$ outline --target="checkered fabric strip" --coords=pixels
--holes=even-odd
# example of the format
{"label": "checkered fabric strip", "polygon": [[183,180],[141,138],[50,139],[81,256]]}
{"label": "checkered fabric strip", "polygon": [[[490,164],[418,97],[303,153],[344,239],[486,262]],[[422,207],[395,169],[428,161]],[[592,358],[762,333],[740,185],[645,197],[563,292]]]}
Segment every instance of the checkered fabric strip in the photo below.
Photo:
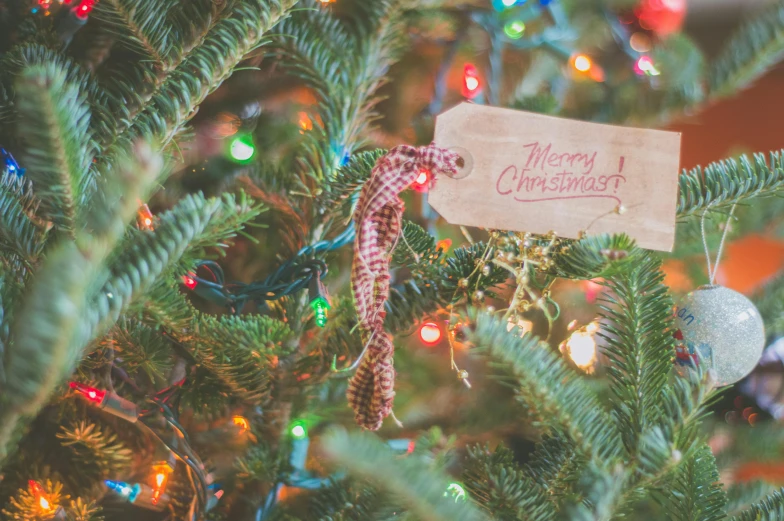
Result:
{"label": "checkered fabric strip", "polygon": [[422,170],[429,170],[433,178],[441,174],[456,174],[458,154],[431,145],[426,147],[397,146],[379,160],[372,171],[371,177],[362,188],[354,217],[357,230],[354,247],[351,284],[363,341],[369,347],[349,385],[347,397],[359,426],[376,431],[392,410],[395,373],[393,365],[394,346],[391,337],[384,331],[385,305],[388,298],[390,281],[389,258],[400,236],[403,204],[397,195],[412,183]]}

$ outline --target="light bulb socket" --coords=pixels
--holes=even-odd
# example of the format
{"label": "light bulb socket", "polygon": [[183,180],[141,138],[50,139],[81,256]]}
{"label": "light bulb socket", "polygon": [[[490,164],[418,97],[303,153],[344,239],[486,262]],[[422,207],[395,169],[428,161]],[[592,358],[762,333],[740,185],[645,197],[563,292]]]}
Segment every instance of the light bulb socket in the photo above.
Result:
{"label": "light bulb socket", "polygon": [[103,400],[99,406],[102,409],[116,416],[132,423],[136,423],[138,416],[137,406],[132,402],[121,397],[114,393],[107,393]]}
{"label": "light bulb socket", "polygon": [[130,502],[135,505],[149,510],[161,512],[166,509],[170,501],[170,497],[164,493],[157,495],[156,494],[154,489],[148,485],[144,484],[136,484],[134,487],[134,491],[138,491],[134,499]]}

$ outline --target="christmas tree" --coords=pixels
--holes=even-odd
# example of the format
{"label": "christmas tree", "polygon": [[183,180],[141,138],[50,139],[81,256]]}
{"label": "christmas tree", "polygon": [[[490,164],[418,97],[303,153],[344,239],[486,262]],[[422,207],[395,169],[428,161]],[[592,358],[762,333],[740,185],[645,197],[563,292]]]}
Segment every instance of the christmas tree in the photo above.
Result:
{"label": "christmas tree", "polygon": [[[0,3],[0,141],[3,163],[0,199],[0,518],[12,520],[383,520],[784,519],[784,495],[771,480],[720,482],[724,469],[782,438],[772,421],[753,430],[720,428],[734,448],[719,451],[713,410],[723,387],[748,375],[760,358],[761,314],[770,335],[781,332],[781,279],[775,280],[751,302],[724,287],[700,288],[678,303],[664,282],[662,263],[671,255],[644,249],[624,233],[578,237],[449,226],[426,204],[436,176],[453,175],[465,164],[455,153],[429,144],[436,116],[461,100],[584,121],[653,127],[732,95],[753,83],[784,54],[784,2],[775,2],[741,25],[716,57],[707,57],[681,29],[686,2],[645,0],[11,0]],[[780,151],[738,157],[680,173],[674,258],[721,251],[725,242],[777,222],[784,176]],[[564,295],[571,280],[597,291],[597,316]],[[405,171],[406,156],[429,168]],[[695,284],[715,281],[700,271]]]}

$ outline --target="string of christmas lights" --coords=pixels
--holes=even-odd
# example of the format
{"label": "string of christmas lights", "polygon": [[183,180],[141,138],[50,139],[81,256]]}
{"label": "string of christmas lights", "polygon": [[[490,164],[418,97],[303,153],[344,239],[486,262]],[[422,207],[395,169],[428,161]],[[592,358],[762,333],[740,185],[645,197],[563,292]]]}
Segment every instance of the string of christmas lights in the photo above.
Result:
{"label": "string of christmas lights", "polygon": [[[226,283],[222,269],[219,264],[213,261],[202,261],[197,264],[197,271],[188,273],[182,277],[183,284],[196,294],[210,301],[226,307],[234,314],[239,314],[247,303],[252,301],[258,305],[265,306],[267,302],[291,295],[308,287],[311,305],[314,311],[316,324],[322,328],[326,325],[329,306],[328,296],[322,280],[328,271],[327,263],[315,256],[339,249],[354,240],[354,229],[352,225],[333,239],[321,241],[301,249],[295,257],[285,263],[263,280],[250,283]],[[206,271],[212,280],[199,276],[198,269]]]}

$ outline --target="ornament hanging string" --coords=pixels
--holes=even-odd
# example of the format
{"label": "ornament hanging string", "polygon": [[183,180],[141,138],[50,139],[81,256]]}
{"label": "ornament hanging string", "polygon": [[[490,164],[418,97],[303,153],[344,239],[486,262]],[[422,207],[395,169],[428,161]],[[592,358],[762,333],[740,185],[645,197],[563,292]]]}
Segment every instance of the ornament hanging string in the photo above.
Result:
{"label": "ornament hanging string", "polygon": [[394,347],[390,335],[384,331],[385,307],[389,294],[390,283],[389,262],[391,253],[401,236],[403,205],[398,194],[412,184],[423,170],[429,171],[431,180],[441,174],[456,175],[459,156],[455,153],[430,145],[425,147],[397,146],[379,159],[374,167],[370,178],[363,187],[355,211],[356,235],[354,245],[354,258],[352,266],[351,285],[364,347],[359,367],[349,383],[347,397],[359,425],[370,430],[380,429],[384,418],[392,413],[395,373],[393,365]]}
{"label": "ornament hanging string", "polygon": [[737,204],[733,204],[729,213],[724,229],[716,257],[715,264],[712,266],[705,228],[705,217],[710,208],[713,203],[709,203],[703,212],[701,219],[701,233],[706,257],[709,280],[709,284],[713,285],[715,280],[722,254],[725,242],[736,205]]}

